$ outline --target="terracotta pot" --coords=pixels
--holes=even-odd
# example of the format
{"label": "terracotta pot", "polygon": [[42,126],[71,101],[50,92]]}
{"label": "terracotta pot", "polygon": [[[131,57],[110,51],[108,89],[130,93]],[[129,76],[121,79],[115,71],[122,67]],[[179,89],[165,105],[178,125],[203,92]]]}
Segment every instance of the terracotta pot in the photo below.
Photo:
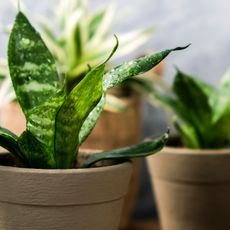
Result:
{"label": "terracotta pot", "polygon": [[121,210],[124,197],[127,191],[131,172],[131,163],[128,162],[120,164],[95,168],[85,169],[54,170],[32,169],[19,168],[6,166],[0,166],[0,230],[42,230],[46,229],[53,230],[71,230],[75,229],[84,230],[117,230],[119,223]]}
{"label": "terracotta pot", "polygon": [[147,159],[148,163],[149,171],[151,175],[153,187],[156,196],[162,228],[164,230],[223,230],[230,230],[230,150],[192,150],[180,148],[166,148],[160,153],[152,156]]}

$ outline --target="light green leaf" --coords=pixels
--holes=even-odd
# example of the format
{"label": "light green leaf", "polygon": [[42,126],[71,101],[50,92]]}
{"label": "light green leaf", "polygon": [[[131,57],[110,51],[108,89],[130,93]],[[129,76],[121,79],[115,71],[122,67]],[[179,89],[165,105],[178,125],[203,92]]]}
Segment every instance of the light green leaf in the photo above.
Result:
{"label": "light green leaf", "polygon": [[103,93],[102,88],[102,83],[104,72],[105,65],[103,64],[98,67],[90,71],[83,79],[71,92],[66,99],[59,111],[57,115],[56,122],[55,150],[55,159],[57,163],[57,168],[69,168],[73,167],[74,159],[76,159],[77,149],[79,145],[79,134],[81,127],[83,123],[90,113],[98,103],[101,98]]}
{"label": "light green leaf", "polygon": [[103,94],[100,101],[99,102],[96,107],[92,110],[83,124],[80,131],[79,136],[79,145],[81,145],[87,138],[92,130],[95,126],[97,121],[99,118],[101,114],[104,109],[105,103],[105,95]]}

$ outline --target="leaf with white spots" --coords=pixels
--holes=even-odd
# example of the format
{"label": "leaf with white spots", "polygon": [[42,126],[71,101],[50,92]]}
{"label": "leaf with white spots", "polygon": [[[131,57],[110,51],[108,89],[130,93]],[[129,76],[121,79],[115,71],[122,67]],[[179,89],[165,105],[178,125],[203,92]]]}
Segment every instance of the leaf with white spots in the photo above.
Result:
{"label": "leaf with white spots", "polygon": [[104,78],[103,87],[104,91],[115,86],[120,84],[124,81],[132,77],[146,72],[150,70],[155,66],[158,64],[172,52],[185,49],[190,45],[186,45],[188,46],[173,48],[175,49],[169,49],[154,54],[130,61],[118,66],[106,73]]}
{"label": "leaf with white spots", "polygon": [[8,58],[10,73],[15,91],[19,102],[26,116],[28,111],[33,108],[39,105],[48,99],[55,94],[60,87],[59,79],[54,60],[51,54],[38,33],[32,26],[28,20],[23,13],[19,12],[16,17],[16,19],[10,36],[8,50]]}

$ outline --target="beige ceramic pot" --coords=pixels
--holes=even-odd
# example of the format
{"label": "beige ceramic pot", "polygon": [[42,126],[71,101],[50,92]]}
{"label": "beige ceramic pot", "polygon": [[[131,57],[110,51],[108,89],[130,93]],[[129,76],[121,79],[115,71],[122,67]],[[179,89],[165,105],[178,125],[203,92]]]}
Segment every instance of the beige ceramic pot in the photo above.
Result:
{"label": "beige ceramic pot", "polygon": [[205,150],[207,151],[175,148],[165,148],[160,153],[150,157],[147,160],[157,201],[162,228],[162,230],[230,230],[230,150]]}
{"label": "beige ceramic pot", "polygon": [[121,210],[124,197],[127,191],[132,167],[130,162],[120,164],[95,168],[85,169],[54,170],[32,169],[19,168],[6,166],[0,166],[0,229],[3,230],[117,230],[119,223]]}

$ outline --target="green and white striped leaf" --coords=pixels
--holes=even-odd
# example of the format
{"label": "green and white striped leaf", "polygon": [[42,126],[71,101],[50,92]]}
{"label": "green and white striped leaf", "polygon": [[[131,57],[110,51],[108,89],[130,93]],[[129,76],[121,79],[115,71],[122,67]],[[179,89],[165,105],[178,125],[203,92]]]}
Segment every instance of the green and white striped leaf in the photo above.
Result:
{"label": "green and white striped leaf", "polygon": [[166,133],[160,137],[154,140],[150,140],[143,142],[143,143],[131,146],[110,151],[103,152],[97,153],[90,155],[88,159],[79,167],[83,168],[87,168],[89,167],[98,161],[111,159],[116,160],[128,160],[132,158],[146,157],[147,156],[151,155],[160,151],[165,145],[168,139],[169,132],[168,134],[168,132]]}
{"label": "green and white striped leaf", "polygon": [[102,88],[102,83],[104,72],[105,65],[103,64],[98,67],[90,71],[83,79],[71,92],[66,99],[59,111],[57,115],[56,122],[55,147],[55,159],[57,163],[57,168],[69,168],[73,167],[74,160],[76,159],[77,150],[79,145],[79,133],[82,125],[85,120],[98,103],[101,98],[103,93]]}
{"label": "green and white striped leaf", "polygon": [[[39,158],[49,159],[46,169],[49,165],[50,168],[56,168],[56,162],[54,157],[55,155],[55,120],[58,112],[64,101],[66,96],[64,90],[59,92],[47,101],[31,110],[29,112],[27,116],[27,130],[29,133],[30,139],[35,139],[39,144],[42,151],[40,154]],[[32,162],[36,162],[35,158]],[[33,157],[37,157],[37,153],[35,156]],[[25,136],[28,137],[28,134]],[[32,154],[31,158],[33,158]]]}
{"label": "green and white striped leaf", "polygon": [[8,59],[10,72],[14,88],[19,102],[26,116],[29,110],[39,105],[48,99],[55,94],[60,87],[59,78],[56,69],[55,62],[51,54],[42,40],[40,36],[31,25],[30,23],[23,13],[19,12],[16,17],[16,18],[10,37],[8,49]]}

